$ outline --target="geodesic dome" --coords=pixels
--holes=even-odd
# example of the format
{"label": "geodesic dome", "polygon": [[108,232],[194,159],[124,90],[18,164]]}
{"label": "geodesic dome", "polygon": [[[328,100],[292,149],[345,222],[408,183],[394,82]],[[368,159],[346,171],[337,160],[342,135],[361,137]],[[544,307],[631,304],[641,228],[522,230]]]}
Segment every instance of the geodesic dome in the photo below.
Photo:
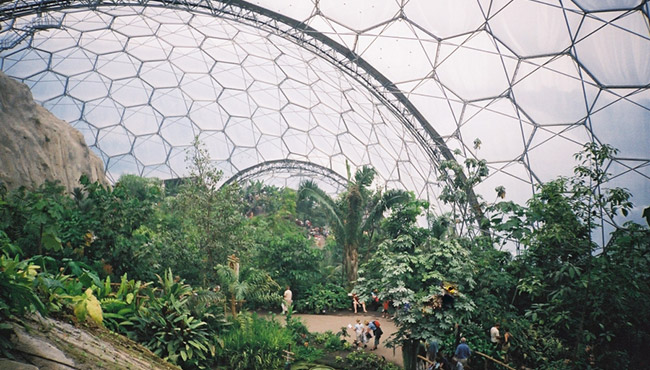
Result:
{"label": "geodesic dome", "polygon": [[[227,178],[261,178],[292,186],[307,175],[328,183],[334,192],[346,178],[345,161],[356,167],[368,164],[378,169],[379,185],[408,189],[435,203],[439,192],[437,169],[442,159],[486,158],[492,174],[476,190],[488,200],[494,199],[494,187],[505,185],[508,199],[522,203],[532,195],[535,183],[570,174],[575,162],[572,156],[588,141],[607,143],[621,149],[617,158],[607,165],[616,185],[630,188],[638,207],[650,204],[650,90],[650,4],[640,0],[513,0],[384,0],[362,1],[327,0],[201,1],[23,1],[4,2],[0,8],[0,61],[3,72],[29,85],[37,101],[84,133],[87,143],[103,158],[109,179],[116,180],[123,172],[167,178],[186,175],[185,149],[197,134]],[[472,144],[476,138],[482,142],[478,149]]]}

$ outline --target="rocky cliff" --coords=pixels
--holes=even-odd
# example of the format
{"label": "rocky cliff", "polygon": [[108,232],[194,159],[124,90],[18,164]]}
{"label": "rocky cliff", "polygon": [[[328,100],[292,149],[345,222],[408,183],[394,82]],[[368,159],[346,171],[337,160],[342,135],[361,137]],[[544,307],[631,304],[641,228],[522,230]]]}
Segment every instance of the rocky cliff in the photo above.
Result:
{"label": "rocky cliff", "polygon": [[24,185],[30,187],[37,186],[47,180],[57,180],[69,190],[79,187],[79,179],[84,173],[93,181],[98,180],[107,185],[102,162],[86,145],[83,135],[67,123],[57,118],[41,106],[35,103],[28,87],[9,78],[0,71],[0,179],[9,190]]}

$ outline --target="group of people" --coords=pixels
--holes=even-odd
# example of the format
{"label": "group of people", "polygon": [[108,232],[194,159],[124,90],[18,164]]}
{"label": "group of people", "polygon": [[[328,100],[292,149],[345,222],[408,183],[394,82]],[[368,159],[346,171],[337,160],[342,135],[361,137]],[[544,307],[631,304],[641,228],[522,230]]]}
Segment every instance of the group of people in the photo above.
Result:
{"label": "group of people", "polygon": [[371,321],[365,321],[362,325],[360,319],[356,319],[356,323],[354,326],[356,337],[354,341],[354,345],[357,349],[366,348],[370,340],[370,339],[374,337],[374,346],[369,350],[376,350],[380,342],[380,339],[383,334],[379,321],[375,320]]}
{"label": "group of people", "polygon": [[502,336],[500,332],[501,327],[500,323],[496,323],[493,327],[490,328],[490,341],[493,346],[493,355],[496,357],[503,357],[503,359],[506,363],[509,362],[509,356],[510,348],[512,341],[512,335],[506,327],[504,334]]}
{"label": "group of people", "polygon": [[[377,290],[371,291],[371,309],[377,309],[381,304],[382,308],[382,318],[390,318],[389,314],[390,302],[389,300],[384,300],[383,303],[380,301],[379,296]],[[349,294],[352,298],[352,301],[354,313],[357,314],[358,312],[358,308],[361,307],[364,313],[367,313],[366,301],[361,301],[356,293],[351,293]]]}
{"label": "group of people", "polygon": [[448,358],[443,352],[439,350],[439,346],[437,341],[433,339],[429,341],[425,344],[426,350],[426,357],[428,360],[427,370],[463,370],[467,368],[468,361],[472,352],[466,341],[466,338],[462,337],[452,357]]}

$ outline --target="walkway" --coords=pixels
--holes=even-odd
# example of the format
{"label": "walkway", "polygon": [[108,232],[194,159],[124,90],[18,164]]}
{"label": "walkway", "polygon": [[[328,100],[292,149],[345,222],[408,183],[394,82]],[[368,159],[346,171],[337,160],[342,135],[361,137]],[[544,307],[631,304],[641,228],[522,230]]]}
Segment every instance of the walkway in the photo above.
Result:
{"label": "walkway", "polygon": [[[335,314],[316,315],[314,314],[295,314],[294,317],[300,317],[310,332],[317,332],[321,333],[329,330],[335,333],[339,331],[343,327],[347,327],[348,324],[354,325],[358,317],[362,323],[366,320],[370,321],[375,320],[379,320],[383,333],[380,344],[376,351],[371,351],[380,356],[384,357],[389,361],[403,367],[403,362],[402,357],[401,348],[391,349],[393,348],[386,348],[383,344],[391,334],[397,331],[397,329],[393,322],[387,319],[383,319],[379,313],[372,312],[355,314],[348,311]],[[348,329],[349,338],[346,338],[351,344],[355,337],[354,329]],[[372,338],[370,343],[374,343],[374,338]],[[364,350],[369,351],[370,346]]]}

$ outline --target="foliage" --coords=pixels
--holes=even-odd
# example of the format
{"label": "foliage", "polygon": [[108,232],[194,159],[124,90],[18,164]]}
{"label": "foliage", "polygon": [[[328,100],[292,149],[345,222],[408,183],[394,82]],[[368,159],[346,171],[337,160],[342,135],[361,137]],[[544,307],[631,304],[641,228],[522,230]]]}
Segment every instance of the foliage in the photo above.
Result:
{"label": "foliage", "polygon": [[349,343],[345,339],[341,339],[341,332],[335,334],[331,331],[327,331],[323,333],[316,334],[314,338],[314,342],[323,346],[327,351],[332,352],[346,350],[350,348]]}
{"label": "foliage", "polygon": [[33,282],[39,267],[27,260],[20,260],[18,256],[12,258],[9,256],[20,250],[6,241],[6,235],[0,231],[0,241],[2,248],[0,260],[0,354],[6,357],[12,357],[9,351],[13,346],[9,339],[13,330],[12,325],[8,323],[8,319],[23,315],[27,312],[37,311],[42,314],[46,314],[46,308],[33,290]]}
{"label": "foliage", "polygon": [[140,308],[134,323],[136,338],[154,353],[166,360],[185,368],[203,367],[210,357],[215,357],[217,341],[207,329],[207,324],[192,315],[188,306],[188,298],[192,291],[190,287],[181,281],[175,281],[171,271],[167,271],[164,276],[158,279],[162,294],[158,295],[152,290],[148,290],[148,300],[147,305]]}
{"label": "foliage", "polygon": [[375,169],[365,166],[357,170],[352,178],[349,165],[346,163],[348,171],[348,183],[345,192],[339,196],[336,201],[323,191],[312,180],[301,183],[299,191],[299,201],[309,200],[318,203],[327,214],[329,223],[333,230],[337,243],[343,250],[343,270],[348,284],[352,284],[357,280],[359,260],[359,249],[363,242],[372,244],[374,234],[385,211],[394,205],[409,199],[409,193],[398,190],[391,190],[384,193],[374,193],[368,189],[374,179]]}
{"label": "foliage", "polygon": [[[609,175],[604,169],[608,160],[617,152],[609,146],[590,143],[576,157],[581,163],[575,169],[573,177],[557,179],[540,185],[537,192],[524,208],[510,203],[498,204],[493,208],[498,210],[492,218],[493,229],[502,231],[525,247],[520,256],[504,266],[500,273],[502,285],[498,290],[503,300],[504,293],[511,297],[512,311],[500,314],[502,318],[511,316],[526,324],[520,328],[511,318],[518,349],[513,354],[519,362],[537,368],[577,367],[596,366],[604,368],[632,363],[643,367],[647,362],[639,349],[647,340],[649,311],[644,307],[632,306],[631,302],[650,298],[650,291],[645,283],[648,259],[640,256],[648,250],[648,230],[631,223],[617,227],[609,243],[603,247],[602,253],[596,255],[597,247],[591,237],[603,217],[615,224],[615,217],[619,214],[626,215],[631,208],[630,195],[625,189],[606,187]],[[485,265],[484,271],[494,270]],[[633,280],[634,288],[627,288]]]}
{"label": "foliage", "polygon": [[350,299],[347,295],[347,291],[342,287],[332,283],[328,283],[324,284],[315,284],[308,288],[295,303],[296,310],[300,312],[326,313],[345,309],[350,307]]}
{"label": "foliage", "polygon": [[276,321],[263,319],[254,314],[242,313],[234,320],[232,328],[223,337],[223,346],[218,349],[214,359],[218,366],[225,366],[229,369],[236,370],[265,370],[280,369],[284,367],[283,350],[289,350],[293,342],[291,331],[284,328]]}
{"label": "foliage", "polygon": [[222,174],[210,160],[207,149],[196,137],[189,151],[187,159],[189,163],[190,176],[188,181],[181,186],[178,196],[173,198],[171,207],[180,214],[178,220],[196,245],[202,258],[194,263],[200,263],[200,269],[204,274],[203,285],[207,286],[215,283],[217,273],[213,269],[219,262],[225,261],[227,256],[235,252],[239,253],[247,248],[248,242],[240,200],[240,190],[236,184],[223,187],[219,187]]}
{"label": "foliage", "polygon": [[[473,158],[468,158],[464,160],[463,166],[455,160],[447,160],[441,161],[439,168],[440,173],[438,180],[444,184],[440,196],[440,200],[451,206],[451,213],[456,225],[456,230],[459,235],[473,231],[473,225],[482,223],[482,207],[474,192],[474,187],[487,177],[489,171],[486,161]],[[480,149],[481,141],[475,138],[474,145],[475,150]],[[501,187],[496,191],[502,198],[505,194],[505,189]],[[461,155],[460,150],[456,150],[455,155]]]}
{"label": "foliage", "polygon": [[276,292],[280,291],[280,286],[264,271],[253,268],[249,268],[243,269],[238,273],[228,266],[222,265],[217,265],[215,269],[217,277],[217,281],[230,302],[231,312],[233,316],[237,316],[237,305],[245,300],[252,306],[264,306],[262,307],[277,306],[280,304],[281,298]]}
{"label": "foliage", "polygon": [[94,323],[101,326],[103,321],[103,315],[100,303],[93,293],[92,289],[88,288],[81,296],[77,296],[73,301],[76,301],[74,308],[75,315],[79,321],[85,321],[87,317],[91,319]]}
{"label": "foliage", "polygon": [[[119,287],[114,294],[111,289],[101,300],[101,303],[104,314],[104,325],[111,331],[125,335],[131,338],[135,338],[136,334],[134,330],[134,322],[137,316],[138,312],[144,301],[137,297],[142,293],[142,289],[146,288],[149,284],[143,284],[139,281],[132,280],[128,280],[126,274],[122,276]],[[106,282],[110,290],[110,278],[107,278]]]}
{"label": "foliage", "polygon": [[375,354],[363,351],[353,351],[346,356],[345,359],[340,359],[340,365],[344,366],[345,369],[354,370],[397,370],[401,368],[387,361],[383,357],[381,358]]}
{"label": "foliage", "polygon": [[307,238],[304,229],[300,228],[292,221],[276,215],[254,217],[250,222],[251,233],[256,245],[251,252],[250,263],[257,268],[265,271],[282,287],[289,285],[295,297],[299,297],[316,281],[320,281],[322,277],[318,263],[322,258],[322,251],[315,247],[313,241]]}
{"label": "foliage", "polygon": [[271,185],[266,185],[262,182],[258,180],[249,182],[241,187],[241,198],[244,205],[244,215],[251,217],[261,215],[272,215],[283,218],[289,217],[296,213],[296,193],[293,189],[285,188],[281,189]]}

